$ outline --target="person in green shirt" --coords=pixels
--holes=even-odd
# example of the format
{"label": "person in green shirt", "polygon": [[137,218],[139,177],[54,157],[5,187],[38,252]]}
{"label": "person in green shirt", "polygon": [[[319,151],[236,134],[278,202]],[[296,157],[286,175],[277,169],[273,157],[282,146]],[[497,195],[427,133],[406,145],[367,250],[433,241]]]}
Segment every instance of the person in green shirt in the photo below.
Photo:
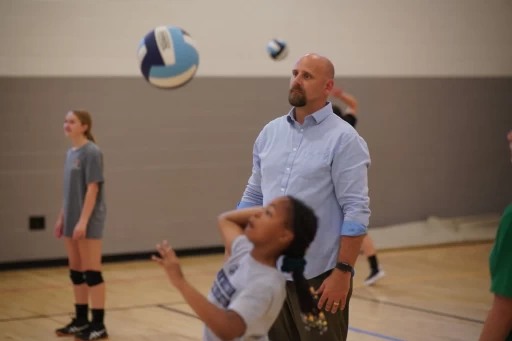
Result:
{"label": "person in green shirt", "polygon": [[[512,341],[512,202],[505,210],[502,216],[497,232],[494,244],[490,256],[489,260],[491,279],[491,291],[494,295],[494,299],[481,333],[479,341]],[[508,138],[512,162],[512,129],[508,134]]]}

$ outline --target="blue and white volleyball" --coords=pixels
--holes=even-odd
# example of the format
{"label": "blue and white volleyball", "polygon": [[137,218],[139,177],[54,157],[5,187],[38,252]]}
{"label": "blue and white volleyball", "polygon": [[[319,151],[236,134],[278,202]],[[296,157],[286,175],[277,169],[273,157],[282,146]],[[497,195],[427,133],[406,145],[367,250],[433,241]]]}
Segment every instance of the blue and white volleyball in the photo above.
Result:
{"label": "blue and white volleyball", "polygon": [[199,65],[199,54],[195,42],[188,33],[179,27],[171,26],[158,26],[146,34],[139,44],[137,53],[139,62],[140,69],[145,79],[152,85],[158,88],[168,89],[172,89],[180,87],[192,80],[196,73]]}
{"label": "blue and white volleyball", "polygon": [[288,53],[288,48],[286,42],[283,41],[278,39],[273,39],[268,42],[267,47],[267,53],[268,51],[270,57],[275,60],[278,61],[282,60],[287,57]]}

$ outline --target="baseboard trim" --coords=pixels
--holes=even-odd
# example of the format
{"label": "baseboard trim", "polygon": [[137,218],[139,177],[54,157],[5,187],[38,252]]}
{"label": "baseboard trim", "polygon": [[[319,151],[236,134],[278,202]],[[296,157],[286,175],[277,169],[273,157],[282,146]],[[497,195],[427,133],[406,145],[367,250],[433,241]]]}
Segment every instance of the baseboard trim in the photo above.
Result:
{"label": "baseboard trim", "polygon": [[[17,261],[0,263],[0,271],[24,270],[28,269],[47,268],[52,267],[67,266],[68,262],[67,258],[56,258],[54,259],[31,260],[25,261]],[[110,263],[144,260],[150,260],[151,257],[156,251],[144,251],[142,252],[131,253],[111,254],[103,255],[102,260],[103,264]],[[212,247],[196,248],[184,249],[175,251],[178,257],[199,256],[224,253],[224,246],[214,246]]]}
{"label": "baseboard trim", "polygon": [[492,239],[480,239],[482,240],[463,241],[449,242],[436,244],[422,245],[409,246],[399,247],[390,247],[381,249],[377,249],[377,253],[394,253],[401,252],[416,251],[436,249],[457,247],[468,246],[475,246],[492,244],[495,241]]}
{"label": "baseboard trim", "polygon": [[[467,245],[493,242],[496,234],[500,219],[500,215],[487,215],[482,216],[451,218],[442,218],[431,217],[424,221],[414,222],[379,228],[371,229],[370,233],[378,252],[388,252],[405,251],[432,248],[448,247],[458,245]],[[4,262],[0,264],[0,271],[11,270],[41,268],[64,266],[68,264],[67,258],[50,259]],[[133,253],[107,254],[103,256],[103,263],[121,262],[143,260],[148,260],[156,251],[145,251]],[[213,247],[191,248],[176,251],[178,256],[197,256],[224,253],[224,246],[211,246]]]}

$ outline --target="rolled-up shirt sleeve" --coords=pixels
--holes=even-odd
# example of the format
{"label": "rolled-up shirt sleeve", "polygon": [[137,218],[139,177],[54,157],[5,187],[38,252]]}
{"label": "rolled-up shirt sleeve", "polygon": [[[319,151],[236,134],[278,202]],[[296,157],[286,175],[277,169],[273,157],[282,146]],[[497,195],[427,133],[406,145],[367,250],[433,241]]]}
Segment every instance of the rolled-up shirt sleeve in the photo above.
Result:
{"label": "rolled-up shirt sleeve", "polygon": [[363,138],[354,132],[344,134],[334,152],[331,171],[337,199],[344,216],[343,222],[340,228],[340,234],[343,236],[357,236],[364,235],[367,231],[371,212],[369,207],[368,184],[368,169],[371,163],[370,156],[367,144]]}
{"label": "rolled-up shirt sleeve", "polygon": [[241,199],[237,207],[239,208],[243,208],[255,206],[259,206],[263,205],[263,197],[261,185],[261,177],[260,158],[259,154],[262,146],[266,142],[264,141],[265,135],[265,130],[262,131],[257,138],[253,146],[253,160],[252,173],[249,179]]}

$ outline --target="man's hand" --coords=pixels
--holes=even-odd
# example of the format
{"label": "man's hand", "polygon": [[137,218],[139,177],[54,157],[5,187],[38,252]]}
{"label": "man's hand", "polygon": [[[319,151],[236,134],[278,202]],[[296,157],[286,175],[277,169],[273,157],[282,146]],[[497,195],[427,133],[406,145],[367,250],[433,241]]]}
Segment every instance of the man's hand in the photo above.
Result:
{"label": "man's hand", "polygon": [[321,296],[318,302],[318,309],[322,310],[325,303],[325,310],[335,314],[338,310],[338,309],[343,310],[346,304],[346,300],[350,289],[350,282],[352,274],[349,272],[343,272],[337,269],[334,269],[330,276],[326,278],[316,293],[321,295]]}
{"label": "man's hand", "polygon": [[161,257],[161,258],[154,255],[152,256],[152,260],[153,260],[163,267],[167,274],[172,284],[176,286],[180,280],[184,278],[179,261],[174,251],[168,245],[167,241],[163,241],[161,245],[159,243],[156,247]]}

